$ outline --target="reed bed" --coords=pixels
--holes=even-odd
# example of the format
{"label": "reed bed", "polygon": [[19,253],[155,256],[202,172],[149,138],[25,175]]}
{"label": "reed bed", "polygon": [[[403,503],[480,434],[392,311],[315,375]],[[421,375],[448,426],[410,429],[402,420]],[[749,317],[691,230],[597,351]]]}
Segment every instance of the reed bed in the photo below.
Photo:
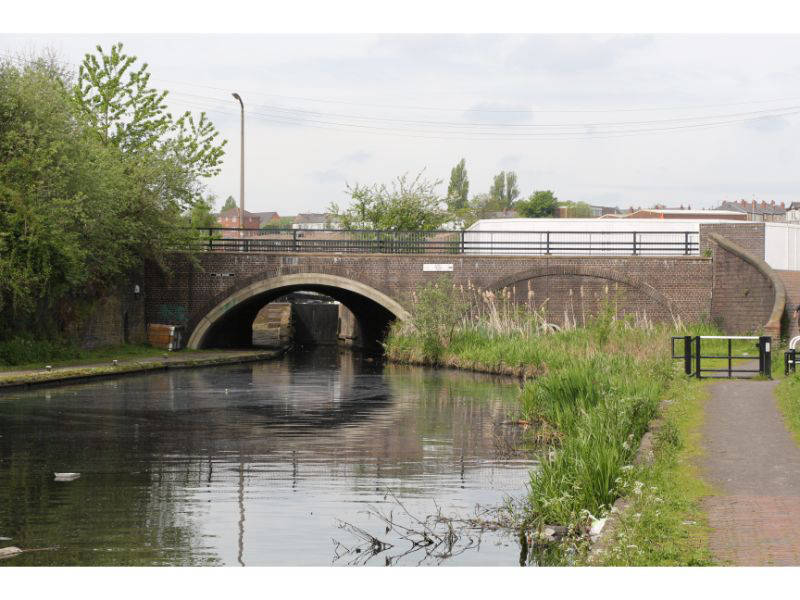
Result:
{"label": "reed bed", "polygon": [[[540,449],[540,467],[531,473],[527,518],[530,524],[580,525],[603,515],[623,492],[625,477],[649,422],[656,416],[661,398],[682,371],[670,360],[670,337],[687,331],[682,323],[655,324],[644,315],[618,316],[615,300],[609,297],[598,314],[582,317],[580,327],[574,319],[559,326],[548,323],[546,308],[513,303],[507,295],[476,291],[471,302],[458,299],[467,295],[444,279],[422,290],[413,305],[411,323],[395,324],[385,344],[388,360],[517,375],[527,378],[519,398],[520,420],[529,424],[535,436],[537,430],[559,433],[545,437],[555,443]],[[712,325],[696,325],[691,328],[693,335],[716,333]]]}

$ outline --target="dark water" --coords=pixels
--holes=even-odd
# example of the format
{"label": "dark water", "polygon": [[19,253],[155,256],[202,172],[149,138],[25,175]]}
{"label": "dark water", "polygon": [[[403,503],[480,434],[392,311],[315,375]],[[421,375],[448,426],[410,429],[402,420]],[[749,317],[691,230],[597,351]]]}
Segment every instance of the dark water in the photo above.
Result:
{"label": "dark water", "polygon": [[[507,423],[518,390],[512,382],[469,374],[380,365],[356,355],[329,349],[291,355],[275,362],[147,374],[85,384],[0,394],[0,539],[0,546],[53,549],[29,552],[4,561],[1,565],[321,565],[354,563],[516,565],[520,549],[513,535],[484,532],[480,544],[447,560],[418,550],[401,557],[411,547],[370,511],[376,510],[407,526],[414,524],[391,495],[417,517],[437,513],[470,516],[478,505],[499,505],[506,496],[523,497],[532,464],[527,454],[510,451],[519,435]],[[395,546],[377,554],[353,550],[361,542],[351,530],[339,528],[343,520]],[[81,477],[71,482],[54,481],[54,472],[79,472]]]}

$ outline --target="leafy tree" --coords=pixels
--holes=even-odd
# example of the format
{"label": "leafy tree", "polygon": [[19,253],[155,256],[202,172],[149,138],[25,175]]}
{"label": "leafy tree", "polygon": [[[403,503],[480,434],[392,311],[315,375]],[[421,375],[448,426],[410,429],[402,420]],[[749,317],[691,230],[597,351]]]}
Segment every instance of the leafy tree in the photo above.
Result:
{"label": "leafy tree", "polygon": [[[171,199],[190,205],[201,197],[198,179],[217,175],[220,171],[226,141],[218,141],[219,134],[202,111],[197,119],[188,111],[176,119],[168,112],[165,102],[168,92],[149,87],[149,75],[147,62],[135,69],[137,57],[124,54],[122,43],[117,43],[107,55],[99,44],[96,48],[97,54],[87,53],[79,67],[77,81],[73,88],[74,97],[89,125],[97,131],[103,141],[114,145],[127,154],[139,156],[144,163],[155,157],[161,164],[162,174],[160,183]],[[162,169],[165,162],[172,163],[173,169]]]}
{"label": "leafy tree", "polygon": [[205,218],[211,207],[200,207],[195,215],[192,208],[204,201],[201,179],[215,172],[221,161],[223,144],[217,143],[215,130],[203,117],[172,120],[162,107],[163,94],[148,88],[146,69],[132,70],[132,63],[116,45],[116,54],[87,57],[77,81],[50,60],[36,60],[21,68],[10,61],[0,62],[0,337],[66,335],[84,308],[122,283],[148,260],[163,263],[164,254],[185,246],[192,234],[184,228],[187,218]]}
{"label": "leafy tree", "polygon": [[277,221],[266,222],[261,225],[261,229],[269,230],[273,230],[286,229],[291,228],[294,221],[294,217],[280,217]]}
{"label": "leafy tree", "polygon": [[537,218],[552,217],[555,213],[558,206],[558,200],[552,191],[547,190],[545,191],[536,191],[525,200],[520,200],[514,206],[521,216],[531,218]]}
{"label": "leafy tree", "polygon": [[230,209],[233,208],[237,208],[237,205],[235,199],[230,194],[226,199],[224,204],[222,207],[221,211],[225,211]]}
{"label": "leafy tree", "polygon": [[448,218],[447,213],[441,208],[442,200],[434,190],[442,181],[431,182],[422,178],[422,171],[412,180],[405,174],[397,178],[388,186],[382,184],[346,186],[353,202],[347,210],[341,210],[335,202],[330,205],[329,210],[332,216],[337,217],[343,229],[372,229],[402,231],[425,230],[434,230],[443,224]]}
{"label": "leafy tree", "polygon": [[560,204],[566,209],[566,217],[571,218],[590,218],[592,215],[592,211],[590,205],[585,202],[579,202],[567,201]]}
{"label": "leafy tree", "polygon": [[469,182],[465,165],[465,160],[463,157],[451,171],[450,180],[447,195],[448,210],[455,212],[462,210],[467,207],[468,202]]}
{"label": "leafy tree", "polygon": [[189,226],[196,229],[200,229],[211,228],[220,226],[216,216],[212,212],[215,201],[215,197],[211,195],[206,198],[202,198],[196,202],[189,212]]}
{"label": "leafy tree", "polygon": [[508,172],[502,171],[494,177],[489,193],[490,198],[500,207],[499,210],[510,209],[520,193],[517,184],[517,176],[515,172],[511,171]]}

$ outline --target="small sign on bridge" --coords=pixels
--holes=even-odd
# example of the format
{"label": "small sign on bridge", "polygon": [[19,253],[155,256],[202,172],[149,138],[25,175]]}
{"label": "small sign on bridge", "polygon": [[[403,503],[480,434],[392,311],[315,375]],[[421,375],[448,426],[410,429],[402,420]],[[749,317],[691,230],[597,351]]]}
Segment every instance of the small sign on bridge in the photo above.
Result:
{"label": "small sign on bridge", "polygon": [[423,272],[453,272],[453,263],[423,263]]}

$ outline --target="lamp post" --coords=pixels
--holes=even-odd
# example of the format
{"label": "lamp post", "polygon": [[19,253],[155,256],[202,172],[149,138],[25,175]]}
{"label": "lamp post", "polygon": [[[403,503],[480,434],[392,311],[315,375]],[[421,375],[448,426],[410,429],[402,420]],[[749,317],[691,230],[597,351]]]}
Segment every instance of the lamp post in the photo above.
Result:
{"label": "lamp post", "polygon": [[[239,94],[234,92],[232,95],[240,104],[241,108],[241,152],[240,175],[240,198],[239,221],[239,229],[242,230],[244,227],[244,108],[242,99]],[[243,238],[243,234],[241,230],[238,235]]]}

